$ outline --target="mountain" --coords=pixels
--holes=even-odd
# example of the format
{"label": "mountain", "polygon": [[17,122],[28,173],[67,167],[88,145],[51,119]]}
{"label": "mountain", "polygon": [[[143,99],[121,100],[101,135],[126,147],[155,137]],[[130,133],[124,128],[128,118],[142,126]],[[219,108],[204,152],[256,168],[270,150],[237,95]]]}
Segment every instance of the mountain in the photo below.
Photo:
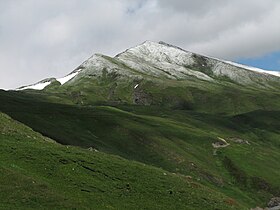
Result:
{"label": "mountain", "polygon": [[270,199],[280,197],[280,166],[279,162],[280,136],[280,97],[279,93],[280,81],[277,72],[268,72],[205,56],[196,54],[162,42],[156,43],[148,41],[119,54],[113,58],[105,55],[95,54],[66,76],[58,79],[54,78],[46,79],[36,84],[13,91],[0,91],[0,113],[1,172],[1,208],[63,208],[109,209],[249,209],[258,206],[266,207]]}
{"label": "mountain", "polygon": [[18,89],[43,89],[55,81],[58,81],[62,86],[66,83],[73,83],[80,78],[85,76],[92,77],[102,76],[104,72],[109,73],[113,72],[124,77],[131,77],[134,79],[141,79],[145,77],[157,77],[166,78],[174,80],[187,80],[194,77],[194,78],[202,80],[216,82],[223,79],[225,77],[230,80],[239,84],[258,85],[262,84],[266,87],[269,87],[268,83],[276,81],[279,82],[280,72],[271,71],[267,71],[231,62],[205,56],[186,51],[175,46],[162,42],[157,43],[155,42],[147,41],[142,44],[127,50],[117,55],[113,58],[100,54],[96,54],[91,57],[71,73],[65,77],[57,79],[44,80],[36,84],[42,84],[42,86],[37,88],[32,85],[20,88]]}
{"label": "mountain", "polygon": [[[189,52],[174,46],[161,42],[158,43],[147,41],[142,44],[127,50],[119,54],[113,58],[108,56],[97,54],[94,55],[84,62],[68,75],[62,78],[58,79],[53,78],[44,80],[34,85],[19,88],[19,90],[42,90],[50,95],[54,98],[57,96],[66,100],[70,103],[79,104],[122,104],[157,105],[182,109],[189,109],[211,113],[215,112],[227,114],[234,114],[257,110],[261,108],[269,109],[280,108],[279,101],[275,99],[279,96],[280,80],[280,76],[279,72],[271,72],[257,69],[230,62],[204,56]],[[263,100],[263,95],[267,95],[269,100]]]}

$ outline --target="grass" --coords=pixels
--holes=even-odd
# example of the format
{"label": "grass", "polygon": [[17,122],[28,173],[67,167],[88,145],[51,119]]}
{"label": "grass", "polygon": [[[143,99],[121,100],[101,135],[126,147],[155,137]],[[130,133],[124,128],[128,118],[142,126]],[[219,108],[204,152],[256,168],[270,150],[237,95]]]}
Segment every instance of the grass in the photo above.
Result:
{"label": "grass", "polygon": [[13,120],[4,114],[0,114],[0,174],[1,198],[0,205],[1,209],[95,209],[246,209],[241,204],[219,192],[213,190],[181,175],[173,174],[167,171],[137,162],[126,160],[120,157],[70,146],[62,146],[36,133],[29,128]]}
{"label": "grass", "polygon": [[[278,111],[271,112],[261,111],[234,116],[223,116],[215,114],[208,114],[182,110],[173,110],[167,107],[150,106],[120,105],[115,107],[107,106],[81,106],[49,103],[38,97],[30,94],[26,97],[20,93],[14,95],[6,94],[0,94],[1,99],[0,110],[29,126],[33,129],[65,145],[73,145],[85,148],[92,147],[103,153],[120,156],[128,162],[135,161],[140,162],[158,169],[174,173],[178,176],[189,176],[194,181],[216,192],[220,192],[246,207],[264,206],[271,197],[279,195],[276,190],[280,185],[278,178],[280,169],[279,158],[279,133],[277,125],[280,114]],[[217,137],[227,138],[232,137],[238,137],[249,141],[250,145],[231,142],[229,147],[218,150],[215,156],[211,143],[217,141]],[[238,173],[244,174],[246,178],[245,184],[238,180]],[[259,187],[264,183],[271,187],[267,188]]]}

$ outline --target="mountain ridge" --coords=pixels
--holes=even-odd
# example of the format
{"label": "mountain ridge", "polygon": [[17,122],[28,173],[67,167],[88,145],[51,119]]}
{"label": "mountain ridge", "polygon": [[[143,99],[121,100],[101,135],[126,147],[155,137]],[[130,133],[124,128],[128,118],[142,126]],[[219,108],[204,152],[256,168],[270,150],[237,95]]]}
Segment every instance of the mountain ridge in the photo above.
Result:
{"label": "mountain ridge", "polygon": [[[180,79],[188,78],[183,75],[185,74],[192,75],[205,80],[212,80],[211,76],[199,71],[194,71],[190,68],[195,64],[194,57],[204,60],[204,63],[200,64],[200,68],[213,68],[213,72],[215,76],[226,76],[237,81],[241,78],[236,79],[235,76],[236,69],[247,70],[246,73],[242,72],[246,75],[246,82],[241,81],[240,83],[249,83],[251,75],[258,77],[265,77],[271,80],[278,80],[273,77],[280,77],[280,72],[274,71],[269,71],[232,62],[188,51],[176,46],[161,41],[159,42],[146,41],[141,44],[137,45],[122,52],[111,58],[122,62],[132,68],[134,68],[143,73],[152,74],[148,71],[153,71],[154,76],[158,76],[162,74],[162,69],[158,71],[150,67],[163,68],[169,70],[164,72],[166,77],[173,79],[177,77]],[[99,58],[106,56],[98,53],[96,53],[85,61],[73,71],[61,78],[53,78],[62,85],[70,81],[84,70],[79,67],[89,67],[88,63],[93,64],[94,61],[99,62]],[[29,89],[42,90],[52,83],[47,83],[40,80],[40,82],[18,88],[17,90],[24,90]],[[139,66],[136,59],[137,59],[141,59]],[[160,63],[165,62],[163,67]],[[151,55],[153,59],[148,60]],[[223,69],[230,69],[226,71]],[[171,62],[171,65],[167,64]],[[252,72],[248,72],[249,69]]]}

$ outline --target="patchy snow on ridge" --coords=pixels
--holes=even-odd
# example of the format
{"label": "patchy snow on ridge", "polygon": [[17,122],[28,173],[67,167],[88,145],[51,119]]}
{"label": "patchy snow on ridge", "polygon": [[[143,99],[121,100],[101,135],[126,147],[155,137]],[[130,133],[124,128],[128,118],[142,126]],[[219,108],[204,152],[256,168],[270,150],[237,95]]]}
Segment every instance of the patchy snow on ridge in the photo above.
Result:
{"label": "patchy snow on ridge", "polygon": [[67,82],[76,76],[81,70],[82,69],[78,69],[78,70],[64,77],[56,79],[59,83],[60,82],[61,85],[65,84]]}
{"label": "patchy snow on ridge", "polygon": [[20,88],[19,88],[15,90],[22,90],[31,89],[38,90],[42,90],[47,86],[51,84],[51,82],[49,81],[47,82],[40,82],[36,84]]}
{"label": "patchy snow on ridge", "polygon": [[260,68],[249,66],[242,64],[241,64],[234,62],[221,59],[205,55],[201,54],[200,55],[209,59],[211,59],[225,63],[233,66],[248,70],[260,73],[269,74],[275,76],[280,77],[280,71],[265,70]]}
{"label": "patchy snow on ridge", "polygon": [[80,65],[80,68],[84,70],[79,74],[78,73],[77,77],[97,77],[101,76],[101,77],[105,74],[117,73],[120,77],[131,77],[140,79],[143,77],[142,76],[135,72],[130,70],[129,68],[125,68],[123,62],[119,61],[114,63],[114,59],[108,56],[107,56],[100,54],[94,54],[94,55]]}
{"label": "patchy snow on ridge", "polygon": [[44,80],[35,84],[19,88],[15,89],[18,90],[25,90],[29,89],[38,90],[42,90],[49,85],[54,81],[57,80],[62,85],[64,84],[76,76],[81,70],[82,69],[79,69],[74,72],[64,77],[56,79],[50,80],[52,81],[48,80],[49,81]]}
{"label": "patchy snow on ridge", "polygon": [[271,71],[260,69],[261,68],[252,67],[241,64],[229,61],[222,61],[224,62],[238,67],[249,70],[261,73],[271,74],[272,75],[280,77],[280,72],[278,71]]}

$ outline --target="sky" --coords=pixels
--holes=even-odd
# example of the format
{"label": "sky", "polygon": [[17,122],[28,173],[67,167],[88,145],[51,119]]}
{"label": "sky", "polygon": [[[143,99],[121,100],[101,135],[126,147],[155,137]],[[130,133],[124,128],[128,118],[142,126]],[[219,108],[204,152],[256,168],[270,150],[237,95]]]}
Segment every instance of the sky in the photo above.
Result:
{"label": "sky", "polygon": [[113,56],[146,40],[157,41],[163,41],[180,47],[190,51],[271,70],[280,70],[280,0],[180,0],[55,0],[0,0],[0,88],[10,89],[37,82],[45,78],[54,77],[61,77],[66,75],[94,53],[100,53]]}

